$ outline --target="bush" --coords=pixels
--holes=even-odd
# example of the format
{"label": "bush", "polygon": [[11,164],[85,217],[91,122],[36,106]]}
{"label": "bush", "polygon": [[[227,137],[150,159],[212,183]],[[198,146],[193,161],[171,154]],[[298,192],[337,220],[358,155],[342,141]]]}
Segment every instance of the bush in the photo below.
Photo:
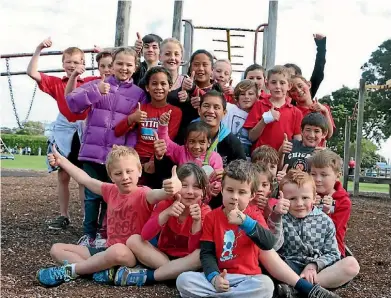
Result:
{"label": "bush", "polygon": [[19,149],[20,148],[30,147],[31,149],[31,154],[34,155],[38,155],[38,148],[41,147],[42,151],[41,155],[42,154],[46,154],[47,144],[47,137],[40,135],[28,135],[6,134],[2,134],[1,137],[6,146],[10,149],[14,148],[15,146]]}

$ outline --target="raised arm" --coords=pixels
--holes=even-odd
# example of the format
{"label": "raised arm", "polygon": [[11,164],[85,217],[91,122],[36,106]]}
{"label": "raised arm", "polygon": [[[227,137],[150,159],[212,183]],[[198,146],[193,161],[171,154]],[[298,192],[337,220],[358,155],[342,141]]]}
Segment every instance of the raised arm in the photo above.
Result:
{"label": "raised arm", "polygon": [[318,34],[314,34],[314,39],[317,46],[317,51],[315,63],[312,75],[310,80],[311,82],[311,87],[310,91],[311,93],[311,97],[314,98],[319,87],[324,78],[324,71],[326,60],[326,38],[324,35]]}
{"label": "raised arm", "polygon": [[27,74],[38,83],[42,82],[41,81],[41,76],[39,72],[38,71],[38,62],[42,49],[51,47],[52,46],[52,42],[50,37],[40,43],[37,47],[29,63],[27,70]]}
{"label": "raised arm", "polygon": [[85,66],[83,65],[78,65],[69,78],[64,93],[65,96],[72,92],[75,88],[76,89],[77,84],[77,80],[78,76],[79,76],[85,72]]}

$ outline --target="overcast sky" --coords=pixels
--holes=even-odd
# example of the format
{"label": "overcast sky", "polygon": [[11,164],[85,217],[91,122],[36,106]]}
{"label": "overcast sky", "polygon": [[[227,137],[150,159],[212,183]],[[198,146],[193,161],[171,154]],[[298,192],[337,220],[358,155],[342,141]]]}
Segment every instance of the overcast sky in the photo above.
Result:
{"label": "overcast sky", "polygon": [[[302,68],[304,77],[309,78],[312,72],[316,53],[316,48],[311,34],[318,32],[327,35],[327,50],[325,76],[317,95],[321,97],[345,85],[349,87],[357,87],[360,76],[360,66],[368,60],[371,54],[382,42],[391,37],[391,6],[380,0],[365,1],[361,0],[279,0],[276,64],[291,62],[298,64]],[[0,37],[0,53],[33,52],[38,43],[50,35],[53,42],[52,50],[61,50],[70,46],[77,46],[81,48],[91,48],[95,44],[103,46],[112,46],[114,42],[117,1],[113,0],[34,0],[0,0],[1,8],[0,17],[3,22],[2,33]],[[268,22],[268,0],[246,0],[236,1],[237,5],[227,4],[232,2],[221,0],[185,0],[183,18],[192,19],[194,24],[200,26],[213,26],[251,28],[255,29],[259,24]],[[171,36],[174,1],[170,0],[132,0],[132,5],[129,40],[132,45],[138,30],[142,35],[153,32],[165,38]],[[12,80],[17,110],[21,119],[25,118],[34,85],[33,81],[26,76],[13,76]],[[54,121],[58,111],[55,100],[38,90],[29,120]],[[16,126],[11,104],[6,77],[0,77],[1,126]],[[210,32],[196,30],[193,49],[205,48],[209,50],[222,49],[224,45],[212,42],[212,38],[225,39],[225,32]],[[244,66],[236,68],[243,69],[252,62],[253,34],[249,34],[244,42],[240,39],[240,44],[244,44],[245,50],[237,50],[236,54],[244,54],[245,58],[236,58],[235,62],[242,62]],[[61,57],[41,57],[39,69],[61,68]],[[26,70],[29,58],[11,59],[11,71]],[[380,153],[391,159],[391,140],[387,140]],[[5,72],[5,60],[1,59],[1,72]],[[262,38],[260,38],[258,57],[261,58]],[[217,58],[225,58],[223,53],[215,52]],[[240,79],[239,75],[234,75],[235,83]],[[87,55],[87,66],[91,63]]]}

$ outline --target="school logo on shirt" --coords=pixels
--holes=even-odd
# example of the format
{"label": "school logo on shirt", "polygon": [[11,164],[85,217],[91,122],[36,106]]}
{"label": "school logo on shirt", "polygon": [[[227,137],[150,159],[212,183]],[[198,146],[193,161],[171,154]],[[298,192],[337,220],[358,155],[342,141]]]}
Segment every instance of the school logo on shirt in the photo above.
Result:
{"label": "school logo on shirt", "polygon": [[300,170],[300,171],[307,172],[309,169],[307,159],[308,158],[312,155],[308,153],[295,152],[293,153],[288,154],[288,156],[287,158],[290,165],[291,163],[291,169]]}
{"label": "school logo on shirt", "polygon": [[235,234],[233,230],[229,230],[225,232],[224,236],[224,240],[223,249],[221,254],[220,261],[224,262],[225,261],[231,260],[237,256],[233,254],[233,250],[236,245],[236,239]]}
{"label": "school logo on shirt", "polygon": [[158,127],[158,123],[159,119],[157,118],[147,118],[147,120],[142,123],[141,126],[140,132],[141,136],[141,139],[145,141],[155,141],[154,133],[157,129]]}

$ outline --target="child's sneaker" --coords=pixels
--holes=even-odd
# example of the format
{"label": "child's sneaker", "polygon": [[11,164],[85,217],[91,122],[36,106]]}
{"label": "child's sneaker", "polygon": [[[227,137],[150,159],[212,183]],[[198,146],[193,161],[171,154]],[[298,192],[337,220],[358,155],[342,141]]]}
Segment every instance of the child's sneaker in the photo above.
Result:
{"label": "child's sneaker", "polygon": [[275,296],[273,297],[284,298],[296,298],[300,297],[300,296],[297,290],[293,289],[295,288],[286,284],[278,284],[276,287],[275,292]]}
{"label": "child's sneaker", "polygon": [[322,287],[318,284],[316,284],[309,293],[308,298],[341,298],[340,296]]}
{"label": "child's sneaker", "polygon": [[106,246],[106,244],[107,240],[103,238],[101,234],[97,232],[96,237],[93,244],[95,248],[105,248]]}
{"label": "child's sneaker", "polygon": [[70,222],[68,218],[64,216],[60,216],[55,219],[49,224],[48,228],[52,230],[58,230],[65,229],[69,226]]}
{"label": "child's sneaker", "polygon": [[68,282],[75,278],[72,277],[72,269],[71,265],[64,265],[64,266],[45,268],[38,270],[36,276],[41,285],[45,286],[46,287],[54,287],[59,285],[65,282]]}
{"label": "child's sneaker", "polygon": [[102,284],[110,284],[110,285],[114,284],[115,272],[115,268],[113,267],[106,270],[101,271],[93,274],[93,277],[92,277],[95,282]]}
{"label": "child's sneaker", "polygon": [[84,235],[78,240],[77,245],[79,245],[89,247],[94,247],[94,239],[87,235]]}
{"label": "child's sneaker", "polygon": [[125,266],[121,266],[117,271],[116,276],[115,274],[114,284],[118,286],[141,286],[145,284],[147,277],[147,269],[143,269],[139,267],[130,268]]}

